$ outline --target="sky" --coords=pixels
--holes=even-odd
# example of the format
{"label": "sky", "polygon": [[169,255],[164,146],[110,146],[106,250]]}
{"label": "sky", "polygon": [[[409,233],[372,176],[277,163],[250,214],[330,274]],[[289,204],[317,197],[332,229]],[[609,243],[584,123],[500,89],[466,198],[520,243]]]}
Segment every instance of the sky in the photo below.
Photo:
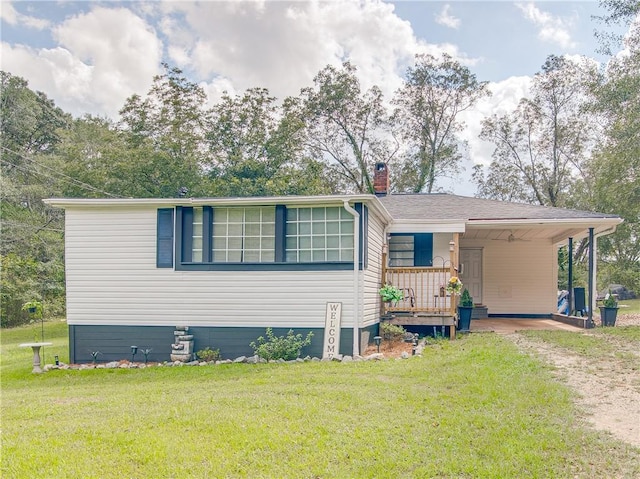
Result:
{"label": "sky", "polygon": [[461,137],[469,143],[462,177],[442,182],[440,186],[448,191],[472,195],[469,177],[473,164],[490,164],[493,146],[477,139],[483,117],[512,110],[526,93],[531,80],[550,54],[585,55],[603,63],[606,59],[598,55],[594,31],[602,26],[591,17],[604,13],[596,1],[569,2],[453,1],[203,1],[12,1],[0,0],[1,33],[0,68],[27,80],[31,89],[42,91],[65,111],[79,117],[88,113],[118,119],[118,112],[129,96],[148,92],[154,75],[162,73],[162,61],[183,70],[186,76],[203,87],[212,105],[226,92],[240,95],[246,88],[265,87],[279,99],[299,94],[301,88],[312,85],[313,77],[328,64],[339,65],[347,59],[356,66],[362,87],[379,86],[388,101],[401,83],[404,74],[417,53],[449,53],[472,71],[479,81],[487,81],[493,94],[464,115],[466,127]]}

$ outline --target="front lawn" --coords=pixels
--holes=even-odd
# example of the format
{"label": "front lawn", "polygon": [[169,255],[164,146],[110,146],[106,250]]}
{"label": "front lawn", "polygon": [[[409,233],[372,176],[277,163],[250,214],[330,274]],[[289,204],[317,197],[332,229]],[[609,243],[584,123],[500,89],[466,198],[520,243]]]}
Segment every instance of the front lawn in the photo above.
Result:
{"label": "front lawn", "polygon": [[[167,367],[50,372],[42,375],[31,375],[31,351],[17,348],[18,343],[32,340],[29,327],[2,332],[2,478],[100,478],[381,478],[640,477],[640,451],[586,428],[573,407],[568,389],[552,379],[551,371],[537,361],[518,352],[512,343],[493,334],[475,334],[425,348],[423,357],[375,362],[274,364]],[[46,339],[55,344],[44,352],[49,363],[55,353],[66,359],[66,328],[59,323],[47,323]]]}

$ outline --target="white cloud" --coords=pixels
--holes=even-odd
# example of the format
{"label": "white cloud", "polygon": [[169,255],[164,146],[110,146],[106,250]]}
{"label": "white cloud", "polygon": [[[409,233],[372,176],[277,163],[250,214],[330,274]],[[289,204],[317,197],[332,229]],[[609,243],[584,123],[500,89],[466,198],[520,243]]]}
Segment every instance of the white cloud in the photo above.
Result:
{"label": "white cloud", "polygon": [[517,3],[516,5],[522,12],[525,18],[538,27],[538,38],[545,42],[555,44],[564,49],[574,49],[578,44],[572,40],[571,34],[571,30],[575,20],[572,18],[567,18],[555,17],[549,13],[541,10],[530,1],[529,3]]}
{"label": "white cloud", "polygon": [[450,14],[450,4],[445,4],[440,12],[436,15],[435,19],[437,23],[450,28],[454,29],[458,29],[461,23],[461,19],[457,18]]}
{"label": "white cloud", "polygon": [[68,18],[50,29],[55,44],[49,48],[36,48],[6,43],[2,45],[2,62],[5,69],[28,79],[32,88],[44,91],[66,110],[75,114],[90,112],[115,117],[128,95],[146,92],[163,59],[181,68],[209,94],[211,103],[217,101],[225,90],[234,95],[255,86],[265,87],[279,99],[298,94],[301,88],[312,85],[312,78],[328,64],[339,65],[347,59],[354,64],[364,89],[378,84],[388,101],[400,85],[407,66],[412,65],[415,53],[448,53],[470,67],[479,59],[468,58],[452,43],[432,44],[416,38],[410,23],[394,14],[394,5],[377,1],[344,1],[327,2],[135,2],[124,7],[111,7],[106,3]]}
{"label": "white cloud", "polygon": [[482,120],[493,115],[503,115],[515,110],[521,98],[528,97],[532,79],[531,77],[511,77],[499,82],[493,82],[488,85],[493,96],[482,98],[473,109],[462,112],[460,119],[467,125],[460,137],[468,143],[470,160],[474,164],[488,165],[492,160],[491,156],[495,145],[479,138],[482,127]]}
{"label": "white cloud", "polygon": [[38,30],[45,30],[51,23],[47,20],[22,14],[15,10],[11,2],[3,1],[0,10],[0,19],[13,26],[21,25]]}
{"label": "white cloud", "polygon": [[416,53],[425,52],[438,54],[444,51],[468,64],[475,60],[463,56],[455,45],[431,45],[416,38],[410,24],[395,15],[393,5],[380,2],[283,2],[237,3],[229,2],[177,3],[163,4],[164,12],[160,28],[168,39],[168,51],[172,61],[185,70],[191,70],[202,80],[206,81],[213,76],[224,78],[227,87],[229,81],[237,92],[255,86],[267,87],[274,96],[281,98],[299,93],[300,88],[311,85],[313,77],[328,64],[337,65],[348,59],[356,66],[364,89],[377,84],[388,99],[400,85],[402,76]]}
{"label": "white cloud", "polygon": [[159,72],[162,50],[162,45],[152,28],[128,9],[96,8],[89,12],[69,18],[52,29],[52,35],[58,42],[58,47],[35,49],[27,46],[2,43],[2,68],[12,73],[29,79],[31,88],[44,91],[64,110],[79,115],[87,112],[115,117],[127,97],[134,93],[143,93],[147,91],[155,74]]}

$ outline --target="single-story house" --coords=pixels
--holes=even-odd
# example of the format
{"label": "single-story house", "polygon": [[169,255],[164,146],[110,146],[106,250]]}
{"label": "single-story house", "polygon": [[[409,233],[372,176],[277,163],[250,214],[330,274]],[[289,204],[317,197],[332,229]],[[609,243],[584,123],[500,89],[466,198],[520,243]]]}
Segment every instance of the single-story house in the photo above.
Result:
{"label": "single-story house", "polygon": [[[297,333],[314,332],[312,343],[302,354],[326,356],[329,330],[338,344],[331,354],[359,354],[377,334],[381,318],[406,317],[409,324],[451,324],[454,310],[448,293],[441,288],[456,274],[486,315],[504,317],[548,317],[557,310],[557,249],[570,240],[612,233],[622,220],[616,216],[591,212],[518,204],[446,194],[389,194],[387,165],[377,164],[374,181],[377,194],[233,198],[110,199],[46,199],[45,204],[65,209],[65,253],[70,362],[91,362],[91,352],[100,351],[99,360],[130,359],[132,346],[151,350],[149,361],[169,360],[176,327],[188,326],[197,350],[206,348],[219,349],[224,359],[254,354],[249,344],[271,327],[278,336],[292,329]],[[396,304],[383,304],[377,290],[387,282],[405,291],[405,299]]]}

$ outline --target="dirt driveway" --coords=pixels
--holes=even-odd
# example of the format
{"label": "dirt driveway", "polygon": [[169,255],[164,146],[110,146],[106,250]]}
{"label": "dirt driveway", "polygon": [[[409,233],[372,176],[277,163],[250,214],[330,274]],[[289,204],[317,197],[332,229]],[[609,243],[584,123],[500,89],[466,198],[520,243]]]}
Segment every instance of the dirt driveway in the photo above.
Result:
{"label": "dirt driveway", "polygon": [[[626,342],[610,336],[602,339],[616,344],[616,350],[625,355],[625,359],[616,355],[599,359],[589,359],[559,346],[526,337],[515,331],[500,331],[507,338],[513,341],[522,351],[535,356],[554,366],[559,379],[565,382],[578,394],[577,403],[588,421],[597,429],[610,432],[614,437],[640,448],[640,351],[636,344]],[[629,315],[619,323],[640,325],[640,315]],[[580,330],[585,334],[589,334],[589,330]]]}

